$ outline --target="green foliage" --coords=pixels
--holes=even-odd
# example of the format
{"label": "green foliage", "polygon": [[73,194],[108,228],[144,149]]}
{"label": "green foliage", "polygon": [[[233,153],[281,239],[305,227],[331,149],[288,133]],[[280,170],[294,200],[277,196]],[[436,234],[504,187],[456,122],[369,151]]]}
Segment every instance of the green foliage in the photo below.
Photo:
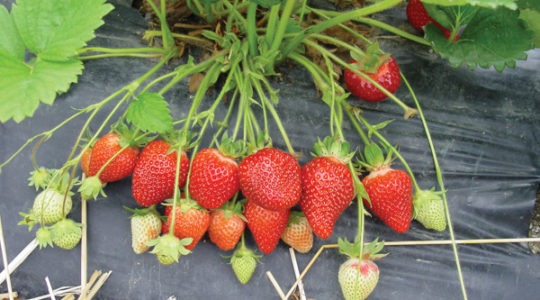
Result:
{"label": "green foliage", "polygon": [[168,108],[168,105],[161,95],[155,93],[147,92],[140,95],[131,102],[127,110],[126,115],[127,120],[142,130],[145,131],[161,133],[167,133],[173,129],[173,119]]}
{"label": "green foliage", "polygon": [[[423,3],[429,4],[433,4],[443,6],[456,6],[456,5],[460,6],[469,4],[475,6],[490,8],[494,8],[502,6],[506,7],[510,9],[517,9],[516,0],[422,0]],[[533,0],[524,0],[527,1],[535,1]]]}
{"label": "green foliage", "polygon": [[460,23],[461,18],[465,16],[461,8],[457,6],[445,8],[447,16],[457,29],[465,25],[458,41],[453,42],[448,40],[435,25],[431,24],[425,27],[426,38],[432,42],[433,49],[444,58],[448,59],[451,65],[457,67],[464,64],[471,68],[478,66],[485,68],[494,67],[497,71],[501,71],[506,67],[515,67],[515,60],[522,60],[527,58],[526,51],[533,49],[533,32],[528,28],[527,23],[519,18],[519,11],[501,7],[496,9],[479,8],[473,13],[468,9],[466,14],[467,24]]}
{"label": "green foliage", "polygon": [[0,6],[0,25],[2,29],[0,36],[0,74],[5,75],[0,78],[0,88],[3,92],[0,96],[0,122],[6,122],[11,119],[17,122],[33,115],[41,102],[49,105],[53,103],[57,93],[66,92],[71,84],[77,81],[77,77],[82,73],[83,65],[77,56],[77,51],[86,45],[88,41],[94,37],[94,31],[103,23],[102,18],[113,8],[103,0],[84,0],[78,1],[60,0],[56,1],[50,0],[20,0],[13,4],[11,14],[4,6]]}
{"label": "green foliage", "polygon": [[[536,48],[540,48],[540,10],[525,9],[520,11],[520,18],[526,22],[531,30],[534,32],[534,47]],[[537,2],[540,3],[540,1]]]}

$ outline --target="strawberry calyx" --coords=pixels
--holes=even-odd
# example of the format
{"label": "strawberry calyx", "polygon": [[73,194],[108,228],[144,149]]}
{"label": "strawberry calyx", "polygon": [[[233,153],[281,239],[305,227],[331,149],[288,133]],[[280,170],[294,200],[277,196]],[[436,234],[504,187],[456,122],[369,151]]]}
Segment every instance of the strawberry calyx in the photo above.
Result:
{"label": "strawberry calyx", "polygon": [[247,148],[245,141],[241,140],[236,140],[236,141],[231,138],[225,133],[222,137],[221,141],[217,146],[218,151],[224,156],[233,160],[234,160],[245,155]]}
{"label": "strawberry calyx", "polygon": [[377,238],[371,242],[363,245],[363,249],[361,249],[361,244],[359,240],[352,242],[349,241],[345,238],[338,238],[338,245],[339,253],[347,256],[350,258],[360,258],[360,256],[362,260],[377,260],[385,257],[389,253],[380,253],[384,247],[384,242],[379,242]]}
{"label": "strawberry calyx", "polygon": [[195,138],[197,134],[191,131],[183,130],[175,130],[161,136],[162,139],[170,145],[170,147],[166,154],[170,154],[175,152],[179,149],[185,152],[192,148],[196,145]]}
{"label": "strawberry calyx", "polygon": [[389,147],[384,147],[387,154],[385,158],[382,148],[374,143],[369,143],[371,144],[366,145],[364,149],[362,160],[359,160],[358,163],[362,169],[364,169],[371,173],[381,170],[389,169],[393,160],[393,149]]}
{"label": "strawberry calyx", "polygon": [[224,217],[228,219],[229,218],[233,216],[237,216],[243,220],[245,222],[247,222],[247,220],[243,214],[244,204],[248,200],[244,199],[240,201],[227,201],[222,207],[218,208],[223,211],[224,215]]}
{"label": "strawberry calyx", "polygon": [[162,203],[162,205],[167,206],[175,206],[179,208],[182,213],[185,213],[191,209],[194,209],[203,211],[207,211],[205,208],[198,204],[198,202],[193,199],[184,197],[182,198],[177,198],[175,201],[173,198],[167,199]]}
{"label": "strawberry calyx", "polygon": [[313,150],[312,155],[315,157],[325,156],[328,157],[334,157],[339,160],[345,164],[351,161],[356,152],[350,152],[350,144],[346,141],[338,137],[326,136],[321,142],[320,138],[313,146]]}
{"label": "strawberry calyx", "polygon": [[380,49],[379,44],[376,42],[371,44],[367,47],[365,52],[363,56],[359,57],[355,52],[351,52],[351,56],[353,59],[353,66],[350,70],[355,70],[369,74],[377,74],[381,66],[388,61],[391,56],[390,54],[386,53]]}
{"label": "strawberry calyx", "polygon": [[187,255],[191,253],[191,251],[185,248],[188,245],[193,241],[193,238],[186,238],[180,239],[170,232],[169,234],[159,236],[158,238],[148,241],[147,244],[149,246],[153,246],[151,253],[155,254],[160,262],[165,265],[168,265],[179,261],[180,257],[183,255]]}
{"label": "strawberry calyx", "polygon": [[288,225],[293,224],[298,224],[301,222],[306,218],[304,212],[303,212],[300,210],[291,210],[291,211],[289,216]]}
{"label": "strawberry calyx", "polygon": [[152,205],[148,207],[136,208],[132,208],[125,206],[123,207],[126,211],[131,213],[131,214],[130,218],[142,216],[145,216],[149,214],[153,214],[159,217],[160,220],[165,221],[166,217],[159,214],[157,210],[156,205]]}
{"label": "strawberry calyx", "polygon": [[141,135],[139,129],[135,127],[136,126],[131,127],[121,120],[111,126],[111,133],[118,135],[118,145],[123,148],[126,147],[134,147],[138,148],[142,147],[149,142],[152,138],[145,135]]}
{"label": "strawberry calyx", "polygon": [[97,200],[97,196],[107,197],[104,191],[104,187],[106,186],[106,183],[102,183],[98,176],[92,176],[84,178],[81,182],[78,190],[83,200],[91,200],[89,199]]}
{"label": "strawberry calyx", "polygon": [[28,178],[29,184],[27,185],[32,186],[36,187],[36,191],[40,189],[45,189],[48,185],[52,178],[52,170],[42,167],[40,167],[30,172],[30,177]]}
{"label": "strawberry calyx", "polygon": [[51,231],[49,227],[41,226],[36,232],[36,240],[40,249],[44,248],[48,246],[52,247],[53,245],[53,236]]}

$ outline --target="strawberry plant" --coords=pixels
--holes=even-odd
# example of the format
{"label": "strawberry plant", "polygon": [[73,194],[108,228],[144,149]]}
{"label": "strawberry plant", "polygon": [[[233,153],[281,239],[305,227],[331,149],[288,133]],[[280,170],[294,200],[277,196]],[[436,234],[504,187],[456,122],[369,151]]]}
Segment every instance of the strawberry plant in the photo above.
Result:
{"label": "strawberry plant", "polygon": [[[53,245],[72,250],[83,236],[81,225],[68,218],[73,199],[84,201],[104,197],[107,184],[130,184],[132,205],[143,207],[131,218],[133,249],[138,255],[150,250],[164,266],[173,264],[196,249],[208,230],[209,239],[225,252],[236,249],[231,257],[232,269],[241,283],[246,284],[255,272],[258,256],[246,246],[244,238],[246,224],[258,248],[266,255],[274,251],[281,240],[309,255],[313,241],[304,241],[304,246],[293,240],[291,210],[297,205],[305,215],[304,229],[322,239],[335,238],[334,225],[353,202],[358,210],[354,245],[340,241],[340,251],[351,258],[337,273],[345,298],[366,298],[377,285],[379,270],[373,261],[382,245],[376,242],[365,245],[365,216],[370,212],[400,234],[408,231],[414,218],[433,231],[447,229],[454,240],[440,169],[420,103],[395,57],[379,41],[384,39],[375,30],[427,47],[453,66],[493,68],[500,72],[526,57],[539,33],[533,22],[539,7],[526,1],[496,0],[441,0],[409,1],[418,8],[406,8],[415,31],[371,17],[393,9],[402,9],[400,0],[384,0],[371,3],[328,1],[334,9],[315,7],[307,1],[245,0],[233,1],[144,1],[144,7],[154,23],[145,33],[149,47],[117,49],[87,45],[113,6],[101,0],[65,1],[18,0],[10,9],[0,6],[0,75],[0,122],[26,122],[42,104],[55,105],[56,96],[69,91],[83,73],[86,61],[98,59],[148,58],[156,63],[142,75],[97,102],[79,109],[50,129],[33,136],[0,165],[0,169],[16,158],[25,148],[33,144],[31,184],[42,191],[30,212],[22,214],[24,225],[41,224],[36,232],[41,246]],[[329,112],[326,125],[330,135],[313,146],[313,158],[306,163],[300,146],[290,139],[279,104],[284,101],[274,83],[289,63],[305,71]],[[370,102],[387,101],[402,109],[404,118],[420,117],[436,167],[438,188],[422,190],[404,156],[382,135],[390,120],[373,125],[363,116],[356,98]],[[84,119],[65,161],[54,171],[37,163],[36,156],[41,146],[62,128],[72,126],[78,118]],[[187,100],[170,96],[186,80],[191,95]],[[169,101],[185,101],[187,110],[178,115],[169,108]],[[406,170],[389,168],[393,156],[397,157]],[[160,223],[155,207],[164,212],[166,222]],[[384,158],[378,144],[383,146],[389,156]],[[187,15],[193,24],[181,23]],[[350,137],[361,142],[351,146]],[[71,190],[79,184],[78,195]]]}

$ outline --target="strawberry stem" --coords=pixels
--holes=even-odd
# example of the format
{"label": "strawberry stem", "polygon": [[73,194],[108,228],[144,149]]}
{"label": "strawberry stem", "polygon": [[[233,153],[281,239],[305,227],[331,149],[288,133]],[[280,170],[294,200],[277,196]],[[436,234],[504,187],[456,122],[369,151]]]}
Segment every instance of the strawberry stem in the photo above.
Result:
{"label": "strawberry stem", "polygon": [[418,100],[411,86],[404,76],[402,76],[403,81],[411,93],[412,97],[417,109],[419,117],[422,123],[431,152],[435,170],[437,179],[443,200],[447,221],[449,232],[450,237],[452,242],[452,247],[457,270],[460,283],[461,291],[464,299],[467,299],[467,293],[458,252],[457,245],[454,232],[449,208],[444,183],[442,172],[439,164],[436,152],[431,135],[420,105]]}

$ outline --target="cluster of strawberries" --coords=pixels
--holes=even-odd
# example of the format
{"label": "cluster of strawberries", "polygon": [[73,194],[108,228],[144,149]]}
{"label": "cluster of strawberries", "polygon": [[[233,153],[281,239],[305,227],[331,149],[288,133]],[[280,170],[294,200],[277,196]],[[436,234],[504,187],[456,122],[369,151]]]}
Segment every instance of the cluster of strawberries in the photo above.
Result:
{"label": "cluster of strawberries", "polygon": [[[241,282],[246,284],[254,270],[258,256],[244,245],[244,232],[247,226],[260,251],[265,254],[271,253],[281,240],[302,253],[309,252],[313,245],[314,235],[322,239],[331,237],[337,220],[358,194],[370,211],[398,233],[408,231],[413,217],[413,188],[410,177],[406,171],[392,169],[388,157],[384,158],[382,150],[375,144],[366,145],[363,159],[355,164],[351,161],[356,152],[351,152],[349,143],[333,137],[328,137],[313,146],[314,158],[302,166],[294,155],[270,146],[261,147],[238,161],[241,151],[229,140],[215,148],[205,148],[197,151],[191,161],[183,147],[165,139],[156,139],[147,143],[142,149],[122,142],[122,137],[117,133],[108,133],[96,141],[92,148],[82,155],[81,164],[85,176],[80,189],[83,198],[97,197],[106,183],[123,179],[131,175],[132,196],[141,208],[132,210],[131,226],[133,251],[141,254],[152,247],[160,263],[169,264],[176,262],[182,254],[188,254],[207,233],[211,242],[224,252],[236,248],[231,260],[233,269]],[[165,206],[162,217],[156,209],[157,203]],[[370,173],[361,180],[357,174],[361,170]],[[97,182],[97,189],[92,182]]]}

